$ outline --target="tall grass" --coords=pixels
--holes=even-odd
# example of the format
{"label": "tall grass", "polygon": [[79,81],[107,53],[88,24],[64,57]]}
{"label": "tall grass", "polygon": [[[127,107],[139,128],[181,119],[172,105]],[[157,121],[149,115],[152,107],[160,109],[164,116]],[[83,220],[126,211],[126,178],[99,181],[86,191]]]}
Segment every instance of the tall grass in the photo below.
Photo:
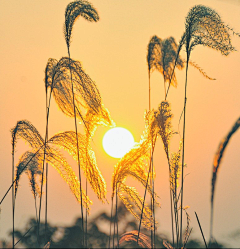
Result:
{"label": "tall grass", "polygon": [[[77,125],[76,112],[75,97],[73,81],[73,76],[72,74],[70,58],[71,58],[70,53],[70,47],[71,35],[74,23],[79,16],[81,16],[85,19],[89,21],[95,21],[95,22],[99,20],[99,17],[97,12],[93,6],[87,1],[77,1],[69,3],[66,9],[65,14],[65,19],[64,32],[67,48],[69,60],[70,75],[72,86],[72,98],[74,109],[73,107],[74,112],[75,130],[76,137],[77,143],[78,168],[79,170],[80,192],[81,194],[82,192],[82,182],[81,177],[80,158],[79,153],[78,134]],[[85,233],[84,230],[84,222],[83,209],[81,204],[82,221],[82,225],[83,233]],[[83,243],[85,246],[85,235],[83,235]],[[82,193],[81,195],[81,200],[82,198]],[[87,214],[86,217],[87,219]]]}
{"label": "tall grass", "polygon": [[[155,205],[159,205],[154,186],[154,173],[153,158],[157,139],[161,138],[169,169],[170,203],[171,203],[172,243],[164,242],[165,248],[181,247],[185,248],[191,233],[190,222],[190,217],[187,211],[188,206],[184,206],[184,179],[186,128],[186,115],[188,72],[189,64],[197,69],[207,78],[213,80],[197,64],[190,59],[193,49],[199,44],[221,52],[225,56],[235,50],[231,43],[230,31],[235,32],[225,24],[215,10],[202,5],[196,5],[188,12],[185,22],[185,29],[178,46],[173,36],[163,40],[154,35],[149,42],[147,55],[149,90],[149,110],[145,114],[145,129],[139,143],[118,161],[114,168],[112,179],[111,210],[111,223],[113,214],[114,200],[115,198],[115,213],[113,229],[113,249],[115,245],[115,234],[117,238],[117,248],[125,242],[135,242],[138,247],[155,248],[155,233],[156,229],[155,212]],[[109,112],[104,106],[98,89],[94,81],[84,71],[80,62],[71,58],[70,48],[73,26],[79,16],[91,22],[97,22],[99,18],[97,11],[88,1],[82,0],[68,3],[65,13],[64,34],[67,47],[68,56],[58,60],[50,58],[47,63],[45,71],[46,111],[46,124],[45,137],[43,138],[35,127],[27,120],[18,121],[11,131],[12,139],[12,184],[0,203],[0,205],[12,187],[12,213],[13,221],[12,246],[15,247],[15,210],[16,198],[22,173],[25,172],[28,176],[35,203],[36,219],[39,226],[41,218],[41,208],[44,182],[46,186],[45,235],[47,227],[47,212],[48,198],[47,194],[48,172],[48,164],[54,167],[69,187],[81,207],[81,217],[83,236],[83,246],[88,247],[87,228],[87,218],[92,202],[88,196],[88,183],[97,196],[103,203],[107,202],[107,190],[105,180],[98,167],[95,154],[91,146],[91,142],[98,126],[115,126]],[[173,116],[170,103],[167,99],[170,85],[177,87],[177,79],[175,73],[175,68],[182,69],[186,64],[182,136],[179,147],[178,152],[171,152],[170,144],[174,131],[172,124]],[[74,118],[75,131],[67,131],[56,134],[50,138],[48,133],[50,106],[52,96],[54,98],[59,108],[65,115]],[[211,202],[210,241],[213,236],[213,206],[216,180],[222,157],[230,139],[240,126],[240,117],[225,138],[221,142],[214,158],[212,179]],[[118,205],[119,199],[127,209],[139,222],[138,231],[127,232],[119,237],[118,230]],[[156,110],[151,108],[151,75],[155,70],[163,74],[165,100],[161,102]],[[30,150],[23,153],[15,167],[15,152],[18,139],[22,139],[29,144]],[[61,154],[61,149],[67,151],[78,163],[78,179],[65,157]],[[145,188],[144,197],[140,196],[137,189],[128,185],[126,181],[129,176],[138,181]],[[140,232],[142,225],[151,231],[151,239],[146,235]],[[84,124],[84,135],[78,132],[78,119]],[[82,170],[86,178],[86,192],[82,187]],[[183,235],[183,211],[186,216],[187,226]],[[149,193],[151,200],[151,209],[146,203],[146,193]],[[186,61],[179,56],[184,46],[186,54]],[[110,225],[109,249],[111,244],[112,223]],[[45,238],[46,249],[50,247],[49,238]],[[36,197],[40,198],[38,214]],[[86,211],[85,218],[83,211],[84,207]],[[39,230],[38,226],[38,239],[39,241]]]}
{"label": "tall grass", "polygon": [[216,11],[208,7],[201,5],[197,5],[191,8],[186,18],[185,25],[185,31],[182,37],[180,42],[178,51],[180,51],[183,45],[185,47],[187,59],[186,60],[185,90],[184,102],[183,119],[183,139],[182,162],[182,180],[181,187],[182,185],[181,194],[181,213],[180,222],[181,226],[180,231],[180,241],[182,244],[182,210],[183,204],[184,182],[184,174],[185,144],[186,122],[186,112],[187,94],[188,72],[188,67],[191,53],[197,45],[201,45],[220,51],[223,55],[227,56],[231,51],[234,51],[234,47],[232,45],[228,27],[224,23],[221,18]]}

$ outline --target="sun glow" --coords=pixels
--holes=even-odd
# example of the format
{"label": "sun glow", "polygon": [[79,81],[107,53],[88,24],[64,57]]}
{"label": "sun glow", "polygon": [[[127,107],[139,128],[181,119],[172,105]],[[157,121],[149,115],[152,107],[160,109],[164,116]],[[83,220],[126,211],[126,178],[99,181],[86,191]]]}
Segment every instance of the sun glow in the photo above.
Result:
{"label": "sun glow", "polygon": [[104,136],[102,141],[103,147],[106,153],[110,156],[116,158],[120,158],[124,156],[134,145],[134,139],[131,133],[131,132],[124,128],[120,127],[116,127],[107,131]]}

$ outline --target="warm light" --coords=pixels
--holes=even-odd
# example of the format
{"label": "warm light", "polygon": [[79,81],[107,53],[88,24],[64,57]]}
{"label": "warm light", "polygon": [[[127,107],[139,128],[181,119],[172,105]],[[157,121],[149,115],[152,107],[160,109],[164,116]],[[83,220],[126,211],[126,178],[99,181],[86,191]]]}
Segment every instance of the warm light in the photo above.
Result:
{"label": "warm light", "polygon": [[120,158],[124,156],[134,145],[134,139],[131,133],[127,129],[120,127],[116,127],[111,129],[106,132],[103,138],[103,147],[107,154],[115,158]]}

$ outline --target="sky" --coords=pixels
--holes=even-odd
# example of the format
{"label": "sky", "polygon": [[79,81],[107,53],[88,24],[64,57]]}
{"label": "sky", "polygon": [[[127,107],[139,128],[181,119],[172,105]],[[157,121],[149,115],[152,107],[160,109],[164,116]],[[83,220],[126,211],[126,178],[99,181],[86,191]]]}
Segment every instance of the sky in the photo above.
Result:
{"label": "sky", "polygon": [[[144,114],[148,107],[148,77],[146,56],[148,43],[153,34],[163,39],[172,36],[179,41],[184,31],[185,19],[189,10],[195,5],[202,4],[215,9],[226,24],[240,32],[240,1],[208,0],[162,1],[156,0],[146,1],[128,0],[114,1],[104,0],[100,1],[92,0],[91,2],[99,13],[100,21],[96,23],[90,23],[80,18],[74,24],[72,36],[71,51],[72,58],[81,62],[85,71],[96,83],[105,106],[109,111],[117,126],[125,127],[132,132],[136,142],[139,142],[144,129]],[[0,196],[3,196],[11,184],[11,130],[19,120],[28,119],[44,137],[46,121],[44,73],[45,67],[49,58],[59,59],[68,54],[63,33],[64,14],[66,6],[71,1],[59,0],[26,1],[1,0],[0,5],[0,59],[1,88],[0,95],[0,156],[1,160],[0,189]],[[189,205],[189,212],[193,229],[192,238],[202,238],[194,213],[196,211],[207,239],[209,238],[210,218],[210,196],[213,158],[220,141],[228,132],[240,114],[239,82],[240,70],[240,38],[233,36],[232,43],[237,50],[226,57],[218,52],[198,45],[191,54],[191,59],[199,65],[210,76],[217,79],[212,82],[202,76],[196,69],[189,67],[186,123],[186,147],[185,161],[187,165],[185,172],[184,206]],[[232,233],[240,229],[240,218],[239,214],[240,198],[239,192],[240,188],[239,178],[240,172],[240,135],[238,131],[231,139],[224,156],[216,184],[214,226],[214,235],[217,240],[231,246],[239,245],[240,241],[231,237]],[[68,187],[55,170],[50,167],[49,176],[49,207],[48,216],[51,224],[71,224],[80,213],[80,207]],[[156,171],[156,191],[160,198],[161,208],[157,209],[158,231],[170,235],[171,229],[168,172],[168,168],[162,144],[159,138],[156,146],[154,160]],[[16,228],[23,228],[29,218],[34,216],[34,202],[26,174],[21,180],[16,203]],[[109,127],[98,127],[92,143],[100,170],[106,180],[109,200],[111,195],[111,179],[114,167],[118,160],[107,156],[102,147],[102,138]],[[170,88],[168,100],[171,104],[173,115],[173,127],[177,132],[179,120],[183,108],[185,69],[181,71],[177,70],[178,88]],[[49,137],[61,131],[74,130],[74,120],[65,116],[52,100],[49,124]],[[9,194],[1,205],[0,224],[0,238],[6,237],[11,228],[11,194]],[[151,77],[152,107],[156,109],[164,97],[163,77],[157,72],[153,72]],[[110,211],[110,204],[102,204],[93,193],[89,191],[93,203],[90,217],[101,211]],[[20,140],[17,145],[16,159],[29,148]],[[180,137],[175,135],[171,142],[171,151],[177,151]],[[70,160],[73,169],[77,172],[77,164]],[[184,49],[180,56],[186,58]],[[131,180],[128,182],[134,186],[135,182]]]}

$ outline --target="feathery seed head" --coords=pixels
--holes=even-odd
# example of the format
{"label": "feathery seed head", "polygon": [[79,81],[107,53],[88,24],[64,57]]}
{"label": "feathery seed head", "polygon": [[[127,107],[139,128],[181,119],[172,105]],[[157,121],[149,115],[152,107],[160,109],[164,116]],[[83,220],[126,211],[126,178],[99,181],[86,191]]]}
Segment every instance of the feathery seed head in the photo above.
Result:
{"label": "feathery seed head", "polygon": [[173,115],[171,112],[171,108],[169,102],[167,101],[162,101],[159,106],[157,111],[154,112],[155,117],[156,121],[155,125],[157,125],[159,135],[161,136],[164,146],[165,151],[168,158],[169,151],[169,147],[170,139],[172,135],[172,126],[171,122]]}
{"label": "feathery seed head", "polygon": [[220,51],[224,55],[228,55],[230,52],[235,50],[231,43],[231,37],[230,39],[229,29],[224,23],[221,18],[216,11],[208,7],[201,5],[195,5],[189,12],[186,18],[185,27],[185,32],[182,38],[182,41],[185,45],[189,54],[196,45],[200,44],[214,49]]}
{"label": "feathery seed head", "polygon": [[79,1],[74,1],[68,4],[68,5],[65,12],[65,16],[64,33],[67,46],[69,49],[71,38],[71,37],[73,26],[76,20],[79,16],[81,16],[88,21],[93,22],[93,21],[96,22],[100,19],[96,10],[92,5],[92,4],[85,0],[81,0]]}

